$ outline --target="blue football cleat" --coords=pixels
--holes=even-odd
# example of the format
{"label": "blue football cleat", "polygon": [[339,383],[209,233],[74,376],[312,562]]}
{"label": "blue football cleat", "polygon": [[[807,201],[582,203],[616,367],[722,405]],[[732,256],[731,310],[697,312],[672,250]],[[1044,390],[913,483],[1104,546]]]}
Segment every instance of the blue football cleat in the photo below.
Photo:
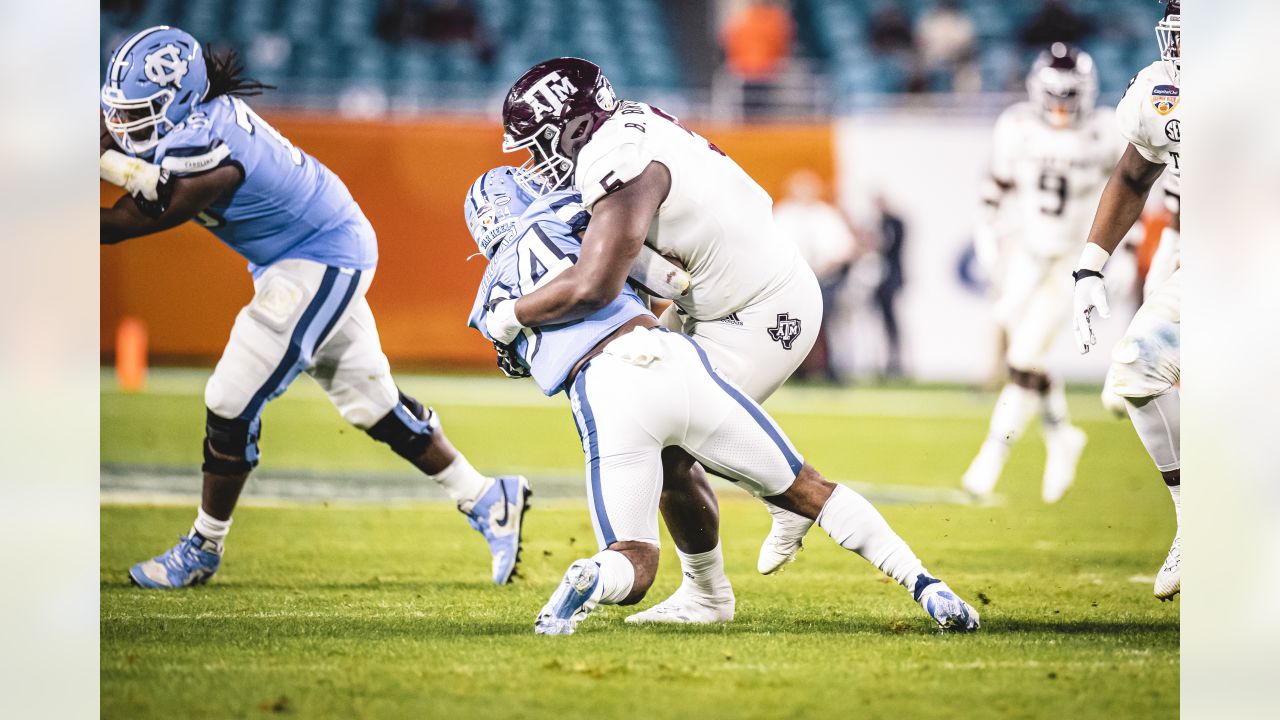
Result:
{"label": "blue football cleat", "polygon": [[535,633],[543,635],[572,635],[577,625],[593,610],[597,603],[593,596],[599,580],[600,566],[592,559],[581,559],[574,562],[566,572],[560,584],[547,603],[540,612],[535,622]]}
{"label": "blue football cleat", "polygon": [[131,583],[143,588],[158,589],[171,589],[206,584],[217,570],[220,564],[222,549],[218,544],[192,531],[191,536],[181,536],[180,542],[160,556],[138,563],[129,570]]}
{"label": "blue football cleat", "polygon": [[520,559],[523,516],[528,507],[528,498],[532,494],[527,479],[522,476],[497,477],[490,487],[474,504],[469,511],[463,511],[472,527],[481,533],[487,542],[492,556],[492,575],[494,583],[500,585],[508,583],[514,574]]}
{"label": "blue football cleat", "polygon": [[979,629],[979,615],[977,611],[962,600],[943,582],[923,574],[917,579],[913,593],[913,597],[938,624],[944,630],[963,632]]}

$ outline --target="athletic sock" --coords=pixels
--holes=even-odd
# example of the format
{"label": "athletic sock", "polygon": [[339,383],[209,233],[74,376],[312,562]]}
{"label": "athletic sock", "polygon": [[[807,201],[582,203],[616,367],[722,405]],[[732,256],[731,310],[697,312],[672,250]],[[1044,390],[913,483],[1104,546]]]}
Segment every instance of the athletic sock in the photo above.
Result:
{"label": "athletic sock", "polygon": [[1180,506],[1180,481],[1179,484],[1168,485],[1168,489],[1172,497],[1175,507],[1175,513],[1178,527],[1180,528],[1181,521]]}
{"label": "athletic sock", "polygon": [[1065,393],[1064,385],[1059,378],[1050,378],[1049,386],[1041,397],[1041,420],[1046,436],[1065,428],[1070,427],[1069,410]]}
{"label": "athletic sock", "polygon": [[220,520],[215,518],[204,511],[202,507],[198,509],[197,517],[192,528],[192,533],[197,533],[206,539],[212,541],[221,549],[232,523],[232,519]]}
{"label": "athletic sock", "polygon": [[702,596],[710,597],[727,593],[732,594],[732,589],[724,570],[724,563],[721,545],[718,541],[712,550],[701,553],[687,554],[676,548],[684,578],[681,585]]}
{"label": "athletic sock", "polygon": [[1040,403],[1040,395],[1034,391],[1022,387],[1013,383],[1007,383],[1001,391],[992,414],[987,442],[993,445],[1003,445],[1006,455],[1009,447],[1020,437]]}
{"label": "athletic sock", "polygon": [[627,598],[633,587],[635,575],[634,567],[626,556],[616,551],[604,550],[590,558],[600,566],[600,573],[592,599],[601,604],[617,604]]}
{"label": "athletic sock", "polygon": [[453,462],[437,474],[427,476],[439,484],[464,512],[468,512],[474,504],[492,484],[493,479],[485,476],[477,471],[460,452]]}
{"label": "athletic sock", "polygon": [[817,524],[841,546],[858,554],[911,591],[918,576],[927,572],[918,558],[869,501],[847,486],[838,484],[817,518]]}

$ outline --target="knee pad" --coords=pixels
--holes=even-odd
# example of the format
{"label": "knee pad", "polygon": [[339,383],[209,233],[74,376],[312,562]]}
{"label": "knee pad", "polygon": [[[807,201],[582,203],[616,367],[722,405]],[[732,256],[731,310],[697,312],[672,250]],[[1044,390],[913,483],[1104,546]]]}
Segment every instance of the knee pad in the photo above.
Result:
{"label": "knee pad", "polygon": [[1180,375],[1176,334],[1164,337],[1157,333],[1149,335],[1126,335],[1113,349],[1109,374],[1113,381],[1113,389],[1116,394],[1128,398],[1144,398],[1159,395],[1178,385]]}
{"label": "knee pad", "polygon": [[367,430],[367,434],[375,440],[385,443],[400,456],[412,462],[422,457],[430,444],[432,436],[440,421],[432,409],[426,408],[415,399],[399,390],[399,401],[392,410]]}
{"label": "knee pad", "polygon": [[222,475],[236,475],[248,472],[257,465],[259,456],[257,443],[260,431],[260,420],[226,419],[216,414],[211,410],[207,410],[206,435],[203,446],[204,461],[201,471]]}

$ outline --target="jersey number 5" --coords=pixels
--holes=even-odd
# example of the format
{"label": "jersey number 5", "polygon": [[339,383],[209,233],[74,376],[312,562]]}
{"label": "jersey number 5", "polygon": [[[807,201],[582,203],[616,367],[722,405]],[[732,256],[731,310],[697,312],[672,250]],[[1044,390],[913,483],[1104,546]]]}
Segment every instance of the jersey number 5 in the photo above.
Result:
{"label": "jersey number 5", "polygon": [[301,150],[296,147],[285,137],[259,116],[242,99],[232,96],[231,101],[233,105],[237,124],[251,135],[255,133],[255,126],[260,128],[283,146],[289,154],[293,163],[299,166],[303,165],[303,156]]}

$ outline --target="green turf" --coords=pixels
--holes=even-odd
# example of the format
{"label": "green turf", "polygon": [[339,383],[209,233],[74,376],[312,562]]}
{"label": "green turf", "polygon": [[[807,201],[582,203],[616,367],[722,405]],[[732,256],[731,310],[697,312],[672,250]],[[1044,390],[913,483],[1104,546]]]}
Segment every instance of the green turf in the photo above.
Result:
{"label": "green turf", "polygon": [[[1176,717],[1178,690],[1178,605],[1153,601],[1149,581],[1174,530],[1169,501],[1129,426],[1100,416],[1089,394],[1071,400],[1091,438],[1077,486],[1059,506],[1043,507],[1036,497],[1042,450],[1034,432],[1016,449],[1000,488],[1008,501],[995,507],[889,505],[883,513],[933,570],[981,609],[984,629],[974,636],[940,636],[903,590],[814,530],[799,561],[779,577],[758,577],[753,560],[769,519],[756,503],[733,490],[721,497],[726,562],[739,599],[736,622],[713,628],[637,628],[622,623],[628,608],[606,608],[570,638],[535,638],[531,620],[570,561],[595,550],[584,504],[570,499],[538,503],[528,519],[523,576],[512,587],[490,587],[483,543],[443,502],[402,507],[332,506],[244,507],[238,513],[223,570],[205,589],[164,593],[138,591],[124,581],[127,566],[166,547],[191,520],[192,508],[105,505],[102,511],[102,711],[104,717],[361,717],[648,718],[652,717],[1061,718]],[[954,485],[982,436],[992,397],[963,391],[786,391],[770,405],[806,457],[831,475],[867,481],[941,487]],[[542,400],[519,384],[408,378],[404,387],[437,405],[454,440],[480,467],[577,473],[582,459],[563,400]],[[103,459],[113,464],[191,465],[201,432],[200,375],[157,376],[150,395],[120,395],[103,382]],[[399,461],[338,422],[322,397],[304,383],[271,406],[264,421],[264,465],[320,470],[400,469]],[[679,582],[669,541],[657,584],[646,604],[664,597]]]}

